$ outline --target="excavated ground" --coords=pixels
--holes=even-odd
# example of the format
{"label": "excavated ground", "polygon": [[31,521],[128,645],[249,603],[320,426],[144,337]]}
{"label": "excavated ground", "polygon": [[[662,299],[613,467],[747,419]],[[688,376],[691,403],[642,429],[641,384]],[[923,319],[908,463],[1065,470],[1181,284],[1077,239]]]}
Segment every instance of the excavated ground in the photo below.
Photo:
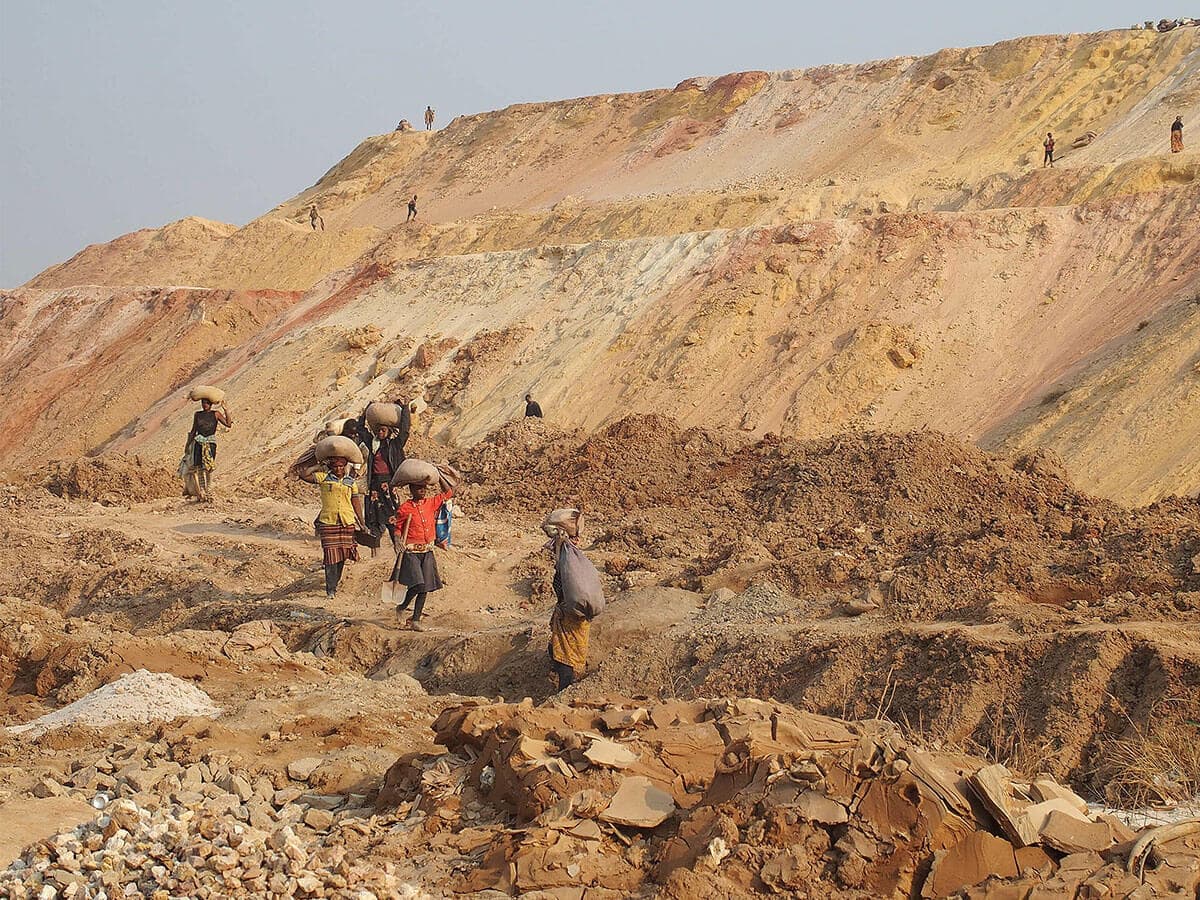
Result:
{"label": "excavated ground", "polygon": [[[314,756],[338,778],[293,787],[341,799],[312,801],[285,794],[270,814],[326,846],[334,832],[303,826],[309,802],[333,804],[344,819],[371,805],[397,755],[415,752],[437,767],[429,724],[466,695],[542,701],[552,694],[545,656],[551,573],[536,523],[549,507],[576,504],[585,510],[583,548],[603,571],[611,603],[594,627],[590,672],[562,697],[585,705],[622,696],[693,701],[703,697],[756,697],[845,720],[881,720],[916,747],[957,748],[1031,776],[1054,775],[1089,799],[1127,805],[1184,802],[1196,792],[1200,761],[1180,762],[1200,734],[1200,501],[1176,497],[1135,510],[1076,491],[1051,454],[1002,459],[934,433],[856,433],[808,442],[683,428],[663,417],[635,415],[591,435],[536,421],[512,422],[467,451],[420,442],[424,456],[447,456],[465,471],[453,550],[440,556],[447,588],[431,596],[428,632],[404,631],[379,587],[391,560],[386,554],[351,565],[339,597],[327,604],[321,587],[311,488],[272,477],[221,484],[215,504],[198,506],[174,495],[172,473],[134,458],[113,456],[45,469],[42,484],[6,484],[0,497],[3,723],[26,722],[137,668],[173,673],[202,687],[227,713],[215,722],[188,720],[179,732],[157,726],[69,727],[40,738],[0,737],[0,802],[21,810],[41,778],[81,797],[108,784],[122,792],[110,747],[161,748],[188,764],[212,757],[286,789],[288,762]],[[389,850],[399,879],[426,885],[450,863],[449,849],[414,848],[404,839]],[[684,876],[661,869],[658,843],[633,866],[639,890],[685,892]],[[1165,735],[1174,736],[1175,761],[1152,778],[1131,773],[1130,748],[1152,755]],[[167,793],[144,786],[125,794],[168,818]],[[732,881],[741,892],[771,889],[748,869]],[[482,861],[480,843],[450,869],[463,876]],[[189,753],[169,749],[186,732]],[[760,871],[768,859],[741,860]]]}

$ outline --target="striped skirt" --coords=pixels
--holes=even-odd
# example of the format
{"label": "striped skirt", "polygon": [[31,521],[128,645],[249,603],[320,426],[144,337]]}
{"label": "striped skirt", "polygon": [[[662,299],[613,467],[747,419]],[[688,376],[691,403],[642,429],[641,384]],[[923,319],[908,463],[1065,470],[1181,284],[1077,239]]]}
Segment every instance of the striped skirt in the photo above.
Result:
{"label": "striped skirt", "polygon": [[358,559],[354,524],[342,525],[338,524],[330,525],[318,523],[317,530],[320,539],[323,552],[323,565],[334,565],[341,562]]}

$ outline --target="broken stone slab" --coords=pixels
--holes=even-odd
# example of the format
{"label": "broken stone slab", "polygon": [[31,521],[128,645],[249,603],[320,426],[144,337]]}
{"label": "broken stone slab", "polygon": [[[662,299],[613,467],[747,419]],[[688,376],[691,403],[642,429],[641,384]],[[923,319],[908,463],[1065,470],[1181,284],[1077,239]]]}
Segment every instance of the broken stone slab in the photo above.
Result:
{"label": "broken stone slab", "polygon": [[1010,842],[980,830],[969,835],[949,850],[935,852],[932,867],[920,894],[924,898],[939,898],[948,897],[993,876],[1008,878],[1017,876],[1018,870],[1014,847]]}
{"label": "broken stone slab", "polygon": [[982,768],[967,779],[968,783],[975,792],[982,803],[1014,846],[1021,847],[1037,843],[1039,839],[1036,827],[1014,807],[1012,799],[1013,790],[1010,773],[1003,765],[993,764]]}
{"label": "broken stone slab", "polygon": [[331,811],[340,808],[345,803],[345,798],[340,795],[327,795],[311,793],[304,793],[295,802],[312,808]]}
{"label": "broken stone slab", "polygon": [[670,794],[655,785],[645,776],[627,776],[622,779],[607,808],[598,817],[603,821],[614,824],[640,828],[655,828],[675,812],[676,806]]}
{"label": "broken stone slab", "polygon": [[1091,822],[1058,809],[1049,812],[1039,830],[1040,839],[1050,847],[1067,854],[1104,850],[1112,845],[1113,839],[1109,825],[1104,822]]}
{"label": "broken stone slab", "polygon": [[829,798],[820,792],[809,790],[799,794],[791,805],[795,810],[798,816],[809,821],[827,825],[833,825],[845,823],[850,819],[847,809],[841,804]]}
{"label": "broken stone slab", "polygon": [[629,730],[649,720],[649,710],[640,707],[633,709],[614,709],[603,712],[599,718],[604,729],[611,732]]}
{"label": "broken stone slab", "polygon": [[636,763],[640,756],[625,745],[603,738],[594,738],[584,754],[585,758],[592,764],[617,769],[624,769]]}
{"label": "broken stone slab", "polygon": [[1063,800],[1075,807],[1081,813],[1086,814],[1088,810],[1086,801],[1069,789],[1048,778],[1034,779],[1030,788],[1032,796],[1038,801]]}
{"label": "broken stone slab", "polygon": [[307,781],[311,776],[320,766],[324,760],[320,758],[312,757],[308,757],[294,760],[288,764],[287,769],[288,776],[292,779],[298,781]]}

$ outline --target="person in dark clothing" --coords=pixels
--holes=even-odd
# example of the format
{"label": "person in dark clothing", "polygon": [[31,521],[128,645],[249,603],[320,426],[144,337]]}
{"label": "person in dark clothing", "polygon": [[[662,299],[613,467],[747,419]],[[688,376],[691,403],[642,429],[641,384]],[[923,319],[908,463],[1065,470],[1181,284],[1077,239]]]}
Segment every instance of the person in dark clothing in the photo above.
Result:
{"label": "person in dark clothing", "polygon": [[539,404],[533,400],[531,394],[526,394],[524,399],[526,404],[524,416],[528,418],[534,417],[538,418],[543,418],[543,413]]}
{"label": "person in dark clothing", "polygon": [[408,214],[406,220],[407,223],[417,218],[417,195],[414,195],[408,203]]}
{"label": "person in dark clothing", "polygon": [[365,507],[365,522],[368,530],[377,535],[381,534],[386,530],[390,535],[394,548],[398,551],[394,519],[398,507],[391,485],[391,478],[405,458],[402,438],[394,430],[380,424],[374,435],[367,434],[360,446],[363,452],[367,482],[367,495]]}
{"label": "person in dark clothing", "polygon": [[1053,167],[1055,142],[1052,133],[1048,132],[1046,139],[1043,143],[1044,151],[1044,158],[1043,167]]}
{"label": "person in dark clothing", "polygon": [[1171,126],[1170,133],[1170,149],[1172,153],[1183,152],[1183,124],[1181,116],[1177,116]]}
{"label": "person in dark clothing", "polygon": [[215,464],[217,447],[215,437],[219,423],[227,428],[231,428],[231,419],[222,402],[221,409],[215,409],[212,401],[205,399],[201,401],[202,409],[195,412],[191,429],[188,434],[185,446],[185,452],[196,481],[198,499],[204,502],[211,502],[210,483]]}

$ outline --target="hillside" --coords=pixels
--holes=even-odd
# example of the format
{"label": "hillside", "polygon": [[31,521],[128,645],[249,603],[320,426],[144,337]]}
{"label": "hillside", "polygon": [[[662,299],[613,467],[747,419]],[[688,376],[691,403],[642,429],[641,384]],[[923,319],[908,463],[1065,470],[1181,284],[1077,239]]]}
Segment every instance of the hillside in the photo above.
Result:
{"label": "hillside", "polygon": [[[1200,28],[1181,28],[1166,34],[1138,31],[1022,38],[995,45],[856,65],[692,79],[670,89],[523,105],[457,119],[443,130],[370,137],[311,187],[242,228],[192,218],[92,247],[4,295],[0,368],[22,395],[38,394],[33,378],[96,379],[131,398],[98,411],[89,397],[58,397],[52,411],[9,406],[2,414],[6,432],[32,430],[33,442],[0,449],[0,464],[20,466],[45,451],[64,457],[105,445],[169,461],[187,424],[182,390],[191,378],[222,383],[235,406],[254,413],[256,429],[228,443],[240,464],[273,466],[309,434],[311,422],[382,396],[424,394],[432,407],[422,426],[439,439],[471,443],[517,413],[519,397],[532,388],[558,423],[592,428],[630,411],[668,413],[684,422],[811,438],[848,426],[882,429],[934,428],[997,450],[1052,447],[1082,486],[1131,503],[1200,490],[1200,382],[1194,299],[1200,295],[1200,155],[1165,153],[1168,122],[1200,114]],[[221,352],[195,359],[186,332],[162,329],[145,359],[141,317],[94,332],[86,315],[18,322],[25,307],[54,308],[68,288],[73,302],[125,306],[148,287],[195,285],[210,291],[284,291],[302,298],[225,336]],[[82,338],[105,348],[45,369],[25,363],[39,348]],[[106,359],[134,366],[166,364],[173,377],[131,389]],[[1040,139],[1052,129],[1063,157],[1053,170],[1040,167]],[[404,225],[405,203],[420,194],[420,224]],[[328,230],[313,232],[304,210],[318,203]],[[371,338],[350,349],[344,335],[364,329]]]}

